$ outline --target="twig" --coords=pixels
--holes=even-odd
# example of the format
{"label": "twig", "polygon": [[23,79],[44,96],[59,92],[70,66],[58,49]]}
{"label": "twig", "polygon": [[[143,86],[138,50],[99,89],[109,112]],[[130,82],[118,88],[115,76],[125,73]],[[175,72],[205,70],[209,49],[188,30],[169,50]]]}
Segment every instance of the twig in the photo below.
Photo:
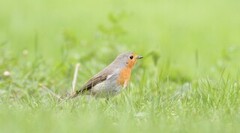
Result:
{"label": "twig", "polygon": [[80,65],[81,64],[77,63],[75,69],[74,75],[72,83],[72,96],[75,92],[75,89],[77,81],[78,72]]}

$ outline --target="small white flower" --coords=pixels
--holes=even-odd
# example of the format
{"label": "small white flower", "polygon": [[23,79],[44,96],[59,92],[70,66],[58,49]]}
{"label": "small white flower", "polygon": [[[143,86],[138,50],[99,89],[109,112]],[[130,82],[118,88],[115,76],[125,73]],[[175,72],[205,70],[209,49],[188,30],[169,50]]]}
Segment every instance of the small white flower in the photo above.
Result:
{"label": "small white flower", "polygon": [[7,77],[11,76],[11,73],[8,71],[4,71],[3,75]]}

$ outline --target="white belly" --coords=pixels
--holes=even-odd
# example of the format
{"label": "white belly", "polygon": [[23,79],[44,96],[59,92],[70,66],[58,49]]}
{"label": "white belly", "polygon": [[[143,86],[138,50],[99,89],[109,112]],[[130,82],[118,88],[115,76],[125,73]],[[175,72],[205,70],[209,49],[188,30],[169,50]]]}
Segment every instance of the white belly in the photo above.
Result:
{"label": "white belly", "polygon": [[97,97],[109,97],[114,96],[120,93],[122,87],[119,85],[112,83],[110,83],[106,81],[103,82],[98,84],[93,87],[90,92],[92,96],[93,95]]}

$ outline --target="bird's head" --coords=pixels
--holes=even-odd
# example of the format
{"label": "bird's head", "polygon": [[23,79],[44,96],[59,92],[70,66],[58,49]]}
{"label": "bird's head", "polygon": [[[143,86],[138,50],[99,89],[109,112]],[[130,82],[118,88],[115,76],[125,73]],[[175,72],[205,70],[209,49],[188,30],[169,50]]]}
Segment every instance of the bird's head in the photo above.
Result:
{"label": "bird's head", "polygon": [[116,57],[115,62],[119,63],[121,66],[127,67],[131,69],[136,64],[137,60],[144,58],[143,57],[143,56],[138,55],[132,52],[125,52],[127,53],[123,53],[117,56],[117,59]]}

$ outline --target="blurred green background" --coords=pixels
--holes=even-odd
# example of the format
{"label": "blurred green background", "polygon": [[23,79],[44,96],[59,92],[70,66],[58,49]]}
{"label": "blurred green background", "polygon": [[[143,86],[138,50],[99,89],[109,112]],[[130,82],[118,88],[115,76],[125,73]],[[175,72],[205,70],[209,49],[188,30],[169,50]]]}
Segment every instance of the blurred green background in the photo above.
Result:
{"label": "blurred green background", "polygon": [[134,51],[145,55],[153,51],[164,59],[168,58],[172,62],[177,66],[190,71],[194,72],[197,64],[205,72],[221,58],[230,58],[237,55],[229,55],[239,53],[239,38],[240,30],[239,1],[235,0],[225,1],[226,0],[214,1],[164,1],[160,0],[142,1],[110,1],[106,0],[102,1],[28,1],[14,1],[10,0],[1,2],[0,15],[0,39],[1,43],[6,43],[11,46],[11,50],[15,53],[25,49],[30,51],[33,56],[35,47],[44,58],[55,60],[62,59],[62,53],[68,51],[70,58],[78,60],[83,56],[89,54],[93,54],[91,58],[96,58],[96,55],[105,55],[100,58],[108,58],[110,55],[114,57],[119,53],[125,51]]}
{"label": "blurred green background", "polygon": [[[239,63],[240,55],[240,0],[234,0],[130,0],[103,0],[99,1],[67,0],[20,0],[0,1],[0,102],[1,106],[0,113],[0,120],[2,132],[41,132],[45,131],[54,132],[84,131],[107,132],[159,131],[168,132],[227,132],[237,131],[239,119],[239,81],[240,67]],[[106,66],[120,53],[127,51],[133,51],[144,56],[143,60],[139,61],[133,73],[132,82],[126,92],[107,103],[96,100],[89,103],[82,99],[64,103],[58,103],[56,99],[42,89],[46,88],[61,95],[70,90],[75,64],[80,63],[80,68],[77,86],[79,87],[94,74]],[[177,99],[171,99],[177,95]]]}

